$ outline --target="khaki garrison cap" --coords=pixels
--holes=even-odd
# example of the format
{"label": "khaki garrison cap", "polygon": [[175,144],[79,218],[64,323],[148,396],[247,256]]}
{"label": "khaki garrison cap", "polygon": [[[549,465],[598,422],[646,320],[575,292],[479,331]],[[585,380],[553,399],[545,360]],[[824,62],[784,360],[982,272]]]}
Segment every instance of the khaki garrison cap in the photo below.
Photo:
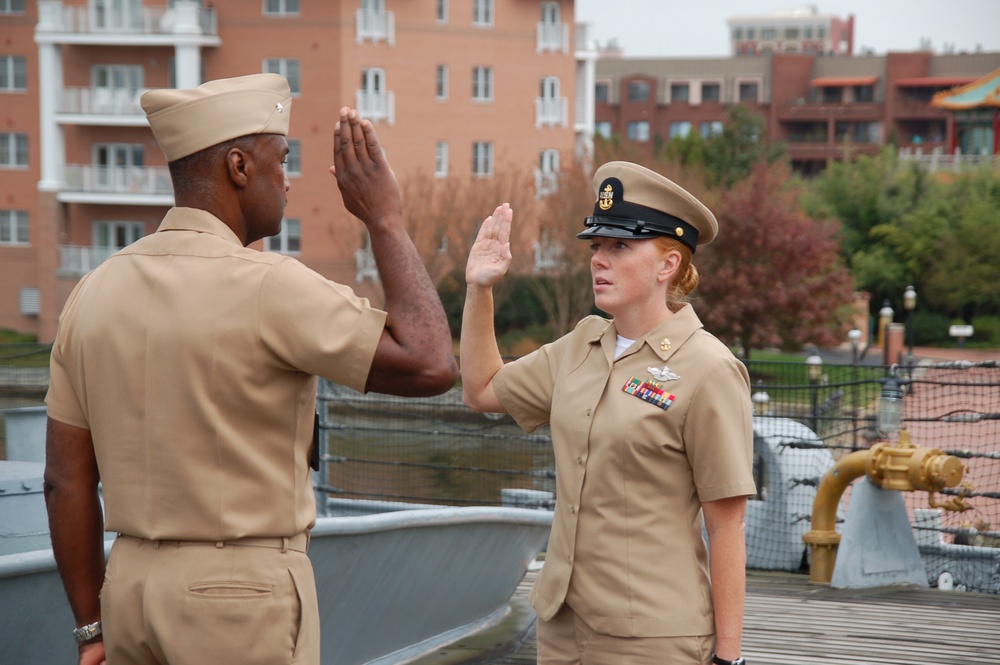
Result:
{"label": "khaki garrison cap", "polygon": [[256,74],[247,76],[210,81],[192,89],[156,89],[145,92],[141,97],[140,102],[157,141],[169,162],[185,157],[206,148],[242,136],[257,134],[273,134],[288,135],[291,101],[290,88],[285,78],[277,74]]}
{"label": "khaki garrison cap", "polygon": [[613,161],[600,166],[594,174],[594,186],[597,199],[592,216],[584,220],[585,230],[577,235],[578,238],[606,237],[628,239],[644,239],[659,236],[674,237],[694,251],[698,245],[710,243],[717,236],[718,224],[713,213],[695,197],[677,184],[650,169],[625,161]]}

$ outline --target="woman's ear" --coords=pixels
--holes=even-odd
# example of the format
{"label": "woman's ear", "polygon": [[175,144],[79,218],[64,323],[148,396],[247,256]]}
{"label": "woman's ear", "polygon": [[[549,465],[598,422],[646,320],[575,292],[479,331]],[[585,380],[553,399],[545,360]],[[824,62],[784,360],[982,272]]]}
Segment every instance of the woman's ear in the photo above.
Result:
{"label": "woman's ear", "polygon": [[681,265],[682,259],[680,252],[676,250],[672,250],[665,255],[662,259],[663,263],[657,275],[658,280],[665,282],[669,282],[675,275]]}

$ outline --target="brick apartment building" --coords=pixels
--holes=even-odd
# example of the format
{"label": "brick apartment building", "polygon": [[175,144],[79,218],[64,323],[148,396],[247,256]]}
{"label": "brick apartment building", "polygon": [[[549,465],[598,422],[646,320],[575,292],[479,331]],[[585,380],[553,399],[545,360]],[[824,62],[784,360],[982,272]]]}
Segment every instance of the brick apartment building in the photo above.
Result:
{"label": "brick apartment building", "polygon": [[[973,82],[1000,68],[1000,53],[942,54],[920,51],[846,57],[798,53],[772,53],[755,57],[633,59],[600,57],[595,76],[596,132],[604,136],[615,135],[654,146],[695,131],[706,137],[721,130],[731,104],[745,105],[765,118],[769,139],[786,143],[793,165],[802,172],[817,172],[830,160],[840,160],[849,155],[873,154],[890,142],[906,156],[961,155],[971,158],[997,154],[991,118],[986,114],[976,121],[931,104],[935,93]],[[970,119],[988,130],[971,132]]]}
{"label": "brick apartment building", "polygon": [[420,171],[442,179],[492,178],[495,168],[511,165],[535,176],[541,190],[564,162],[586,152],[593,133],[593,73],[597,52],[575,51],[574,0],[437,0],[433,3],[395,0],[0,0],[0,288],[0,327],[37,334],[41,342],[51,341],[63,303],[81,276],[119,248],[154,230],[172,201],[169,173],[138,103],[141,90],[157,87],[193,87],[209,79],[273,71],[288,77],[294,94],[287,169],[292,186],[281,235],[261,242],[261,249],[291,253],[327,277],[354,285],[361,294],[377,297],[376,276],[362,225],[344,211],[331,174],[333,124],[340,106],[354,106],[374,122],[399,180]]}

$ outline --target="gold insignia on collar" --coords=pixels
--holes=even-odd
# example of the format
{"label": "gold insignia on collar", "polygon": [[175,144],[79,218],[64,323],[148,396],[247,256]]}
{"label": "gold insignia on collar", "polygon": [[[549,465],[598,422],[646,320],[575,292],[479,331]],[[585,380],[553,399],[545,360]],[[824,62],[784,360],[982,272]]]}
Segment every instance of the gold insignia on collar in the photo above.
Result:
{"label": "gold insignia on collar", "polygon": [[671,349],[671,342],[669,338],[663,338],[660,343],[660,347],[662,351],[667,351]]}

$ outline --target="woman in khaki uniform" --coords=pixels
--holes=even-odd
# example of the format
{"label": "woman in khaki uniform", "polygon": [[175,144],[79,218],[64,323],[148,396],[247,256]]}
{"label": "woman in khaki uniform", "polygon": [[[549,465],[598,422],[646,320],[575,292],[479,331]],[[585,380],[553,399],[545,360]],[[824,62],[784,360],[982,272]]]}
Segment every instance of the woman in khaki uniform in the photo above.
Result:
{"label": "woman in khaki uniform", "polygon": [[611,162],[598,169],[593,179],[598,201],[579,238],[589,240],[595,305],[613,318],[587,317],[571,333],[505,366],[498,351],[493,325],[492,286],[505,274],[510,262],[509,234],[513,211],[504,203],[484,222],[467,264],[468,289],[461,336],[461,369],[465,402],[475,410],[509,413],[526,432],[550,424],[556,465],[557,503],[546,561],[530,598],[538,614],[538,659],[544,665],[739,664],[745,588],[745,498],[754,493],[749,382],[745,368],[720,341],[705,331],[686,298],[699,281],[691,259],[696,247],[714,239],[718,229],[714,215],[690,193],[653,171],[627,162]]}

